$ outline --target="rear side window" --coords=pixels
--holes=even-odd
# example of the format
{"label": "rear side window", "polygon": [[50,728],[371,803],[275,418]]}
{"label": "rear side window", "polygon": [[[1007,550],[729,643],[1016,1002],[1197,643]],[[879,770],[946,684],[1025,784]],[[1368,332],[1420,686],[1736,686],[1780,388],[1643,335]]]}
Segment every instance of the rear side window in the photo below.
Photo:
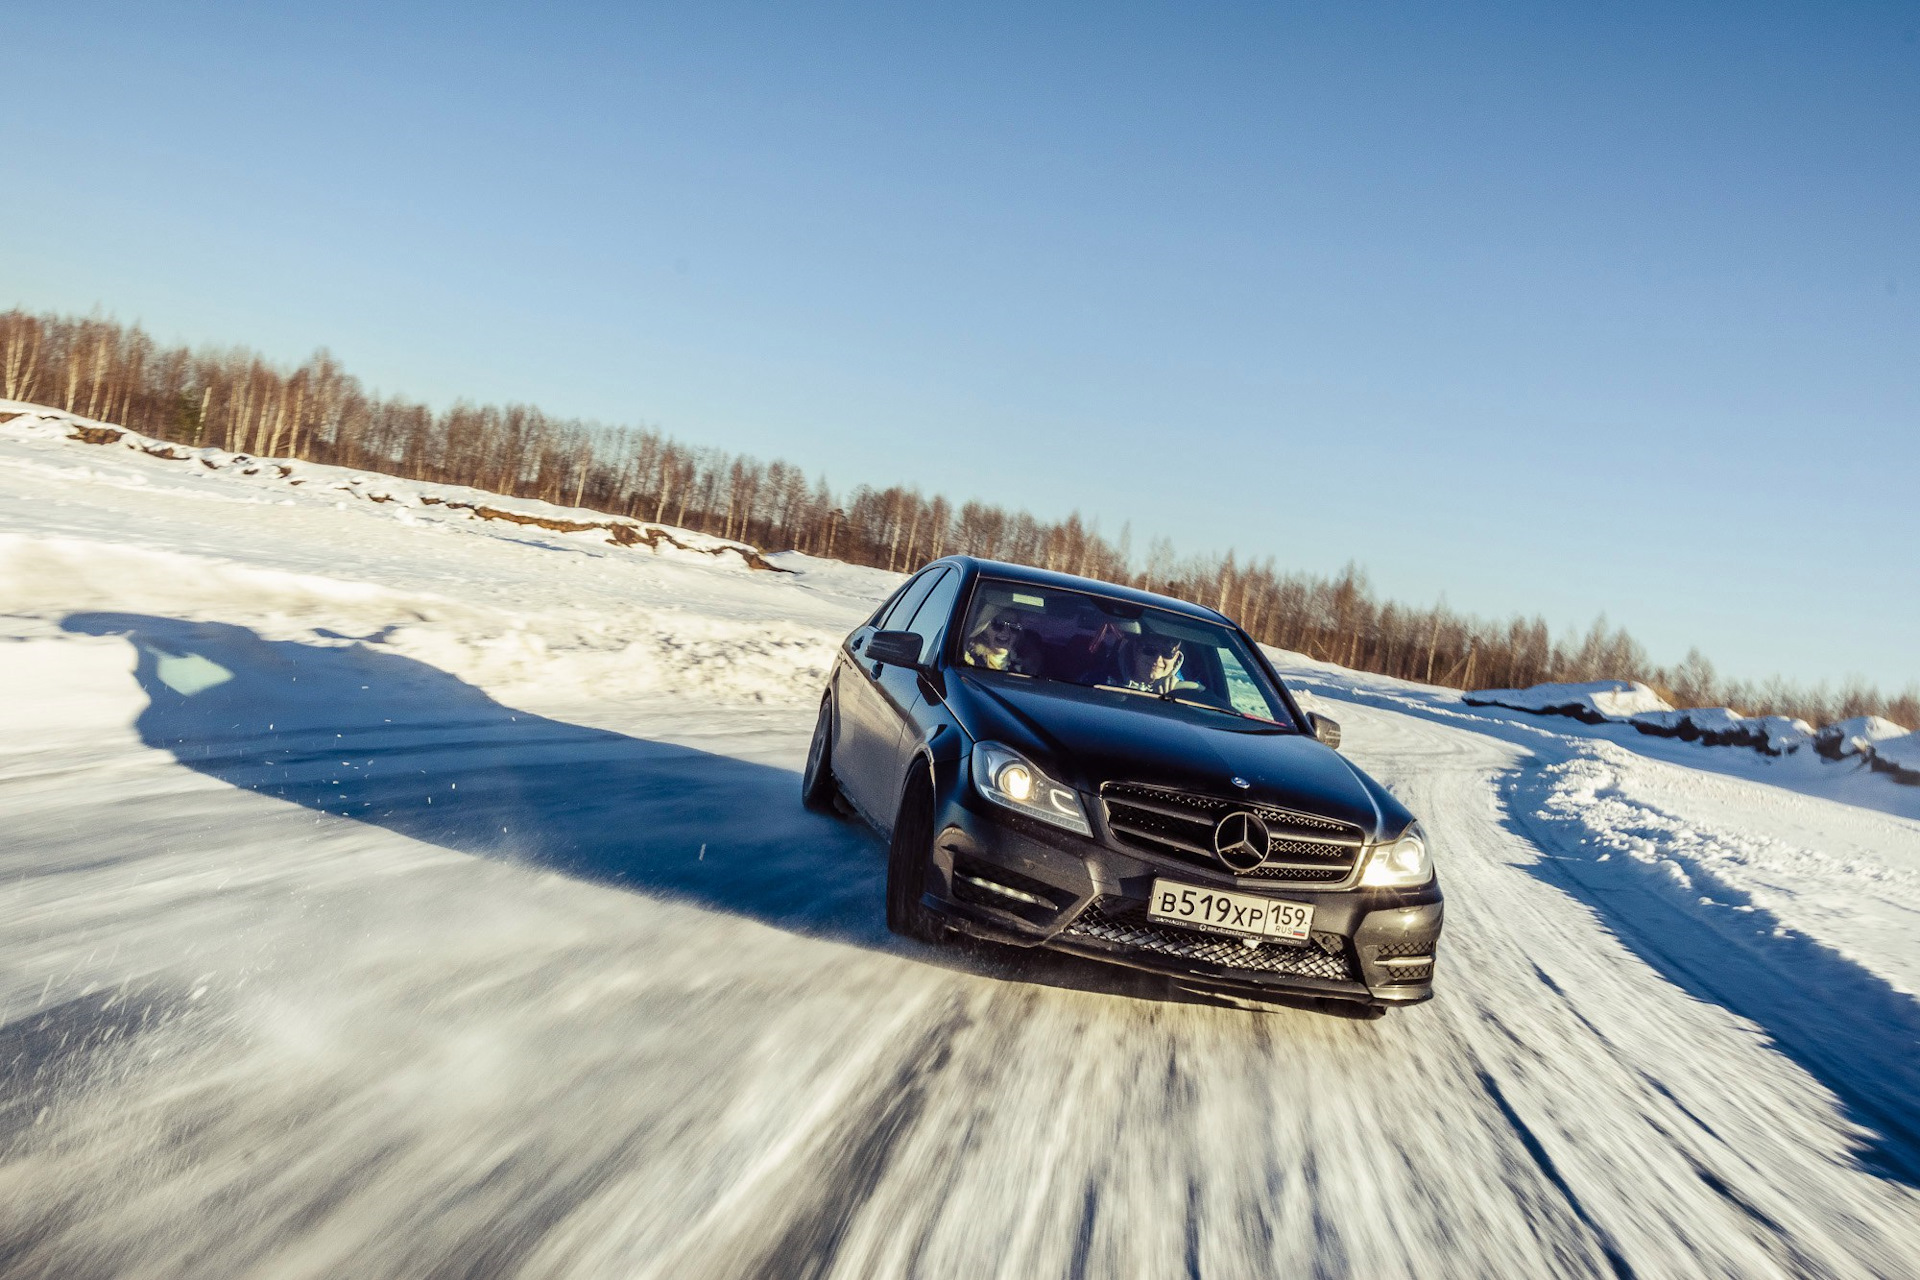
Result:
{"label": "rear side window", "polygon": [[884,620],[910,587],[912,583],[904,583],[878,606],[865,625],[880,629]]}
{"label": "rear side window", "polygon": [[896,599],[892,606],[884,611],[874,624],[877,630],[904,630],[940,574],[947,571],[944,566],[938,570],[923,573],[907,585],[905,589]]}
{"label": "rear side window", "polygon": [[911,622],[904,629],[918,634],[922,640],[921,662],[927,661],[940,634],[953,609],[959,589],[961,574],[951,568],[943,570],[943,574],[916,611]]}

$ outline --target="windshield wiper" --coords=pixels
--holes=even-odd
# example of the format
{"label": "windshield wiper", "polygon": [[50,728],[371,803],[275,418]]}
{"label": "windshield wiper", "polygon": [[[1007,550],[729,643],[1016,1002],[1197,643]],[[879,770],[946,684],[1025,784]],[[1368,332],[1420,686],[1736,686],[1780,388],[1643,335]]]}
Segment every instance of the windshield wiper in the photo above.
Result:
{"label": "windshield wiper", "polygon": [[1252,720],[1257,723],[1288,731],[1288,726],[1278,721],[1210,703],[1176,696],[1173,692],[1156,693],[1152,691],[1108,684],[1096,684],[1091,687],[1102,690],[1115,691],[1153,698],[1157,700],[1214,711],[1240,718]]}
{"label": "windshield wiper", "polygon": [[1235,708],[1223,707],[1214,704],[1175,696],[1171,693],[1156,695],[1163,700],[1222,713],[1241,718],[1252,720],[1260,724],[1280,729],[1287,729],[1285,725],[1277,721],[1241,711]]}

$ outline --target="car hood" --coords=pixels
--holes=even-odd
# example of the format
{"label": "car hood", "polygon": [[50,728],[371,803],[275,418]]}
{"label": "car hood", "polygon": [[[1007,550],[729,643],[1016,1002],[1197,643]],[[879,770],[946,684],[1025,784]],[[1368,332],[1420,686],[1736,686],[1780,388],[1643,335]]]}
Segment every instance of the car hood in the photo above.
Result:
{"label": "car hood", "polygon": [[[949,702],[975,740],[994,739],[1034,756],[1037,765],[1063,775],[1060,780],[1093,792],[1106,781],[1146,782],[1227,797],[1238,796],[1354,824],[1374,839],[1397,834],[1412,818],[1388,793],[1333,750],[1311,737],[1295,733],[1240,729],[1234,721],[1209,712],[1068,685],[1016,683],[960,676]],[[1244,789],[1233,786],[1236,776],[1250,784]]]}

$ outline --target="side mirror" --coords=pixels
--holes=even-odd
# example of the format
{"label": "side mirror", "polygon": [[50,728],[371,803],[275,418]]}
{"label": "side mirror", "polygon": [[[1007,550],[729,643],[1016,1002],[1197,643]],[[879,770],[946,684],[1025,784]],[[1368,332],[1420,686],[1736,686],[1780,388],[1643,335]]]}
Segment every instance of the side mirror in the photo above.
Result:
{"label": "side mirror", "polygon": [[922,636],[912,631],[876,631],[865,644],[864,657],[872,662],[916,668],[920,666],[923,646]]}
{"label": "side mirror", "polygon": [[1316,740],[1336,750],[1340,747],[1342,736],[1341,728],[1338,722],[1317,713],[1308,713],[1308,718]]}

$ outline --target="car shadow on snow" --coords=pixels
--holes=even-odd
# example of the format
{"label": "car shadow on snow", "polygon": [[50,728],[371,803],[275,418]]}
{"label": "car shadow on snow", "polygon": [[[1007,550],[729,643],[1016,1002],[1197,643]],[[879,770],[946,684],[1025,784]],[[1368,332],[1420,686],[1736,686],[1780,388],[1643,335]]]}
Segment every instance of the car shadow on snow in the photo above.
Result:
{"label": "car shadow on snow", "polygon": [[895,939],[884,927],[884,853],[864,827],[802,809],[796,772],[511,709],[445,671],[367,643],[318,644],[266,640],[244,627],[123,613],[79,613],[63,620],[69,633],[124,636],[136,650],[135,677],[150,702],[134,725],[146,745],[170,752],[181,764],[237,787],[471,855],[525,862],[581,879],[753,918],[787,930],[892,952],[1002,979],[1135,997],[1211,1003],[1154,977],[1053,953],[976,947],[929,949]]}
{"label": "car shadow on snow", "polygon": [[[1564,825],[1543,817],[1554,787],[1537,754],[1499,780],[1505,826],[1544,855],[1528,869],[1538,878],[1588,905],[1622,942],[1661,975],[1693,996],[1755,1023],[1779,1050],[1832,1092],[1861,1131],[1857,1155],[1863,1167],[1881,1177],[1920,1187],[1920,1030],[1920,1003],[1846,957],[1789,927],[1746,894],[1676,856],[1671,861],[1688,879],[1673,876],[1673,868],[1617,854],[1602,860],[1597,849],[1569,849]],[[1559,994],[1559,986],[1535,965],[1536,976]],[[1665,829],[1640,833],[1657,845]]]}

